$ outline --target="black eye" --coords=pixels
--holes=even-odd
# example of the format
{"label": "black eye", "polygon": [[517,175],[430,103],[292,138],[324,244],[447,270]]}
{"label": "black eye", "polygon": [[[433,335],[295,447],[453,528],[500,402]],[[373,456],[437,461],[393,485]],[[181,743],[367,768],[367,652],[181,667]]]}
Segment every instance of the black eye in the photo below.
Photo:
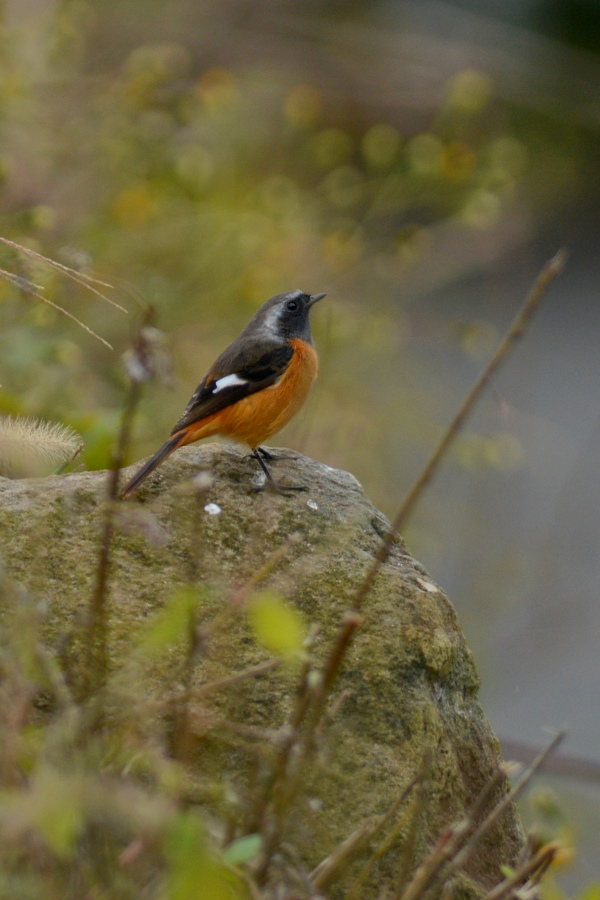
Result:
{"label": "black eye", "polygon": [[287,302],[286,306],[289,311],[293,311],[297,310],[298,306],[298,302],[295,300],[291,300]]}

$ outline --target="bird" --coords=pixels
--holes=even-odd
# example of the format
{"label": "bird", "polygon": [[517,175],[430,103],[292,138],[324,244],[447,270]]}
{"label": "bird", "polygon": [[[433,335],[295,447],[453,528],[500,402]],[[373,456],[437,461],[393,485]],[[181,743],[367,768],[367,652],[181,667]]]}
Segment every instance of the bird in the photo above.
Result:
{"label": "bird", "polygon": [[312,337],[309,316],[312,306],[325,297],[326,293],[308,294],[299,289],[275,295],[263,304],[240,334],[219,356],[195,391],[168,439],[140,468],[126,486],[121,496],[125,499],[134,493],[146,478],[178,448],[207,437],[221,435],[248,446],[264,473],[267,485],[279,494],[306,488],[280,485],[272,476],[265,462],[274,457],[261,445],[289,422],[302,406],[318,371],[318,358]]}

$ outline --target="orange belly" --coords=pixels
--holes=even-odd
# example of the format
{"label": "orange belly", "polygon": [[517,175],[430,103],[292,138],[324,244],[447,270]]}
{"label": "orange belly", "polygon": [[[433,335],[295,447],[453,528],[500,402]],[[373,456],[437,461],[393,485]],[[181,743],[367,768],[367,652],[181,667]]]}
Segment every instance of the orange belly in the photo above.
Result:
{"label": "orange belly", "polygon": [[247,444],[252,448],[257,447],[285,426],[300,409],[317,374],[318,365],[316,352],[311,345],[300,339],[292,339],[291,343],[295,352],[282,378],[274,385],[248,396],[226,408],[186,427],[179,447],[207,437],[222,435]]}

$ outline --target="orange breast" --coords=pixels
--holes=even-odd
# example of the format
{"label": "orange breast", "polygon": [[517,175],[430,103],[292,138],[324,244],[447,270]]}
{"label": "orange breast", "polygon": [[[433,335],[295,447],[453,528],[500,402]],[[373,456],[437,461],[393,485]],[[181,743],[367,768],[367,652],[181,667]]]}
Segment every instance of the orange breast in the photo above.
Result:
{"label": "orange breast", "polygon": [[201,439],[219,434],[247,444],[252,448],[258,446],[284,427],[300,409],[317,374],[318,366],[317,354],[311,345],[300,339],[292,339],[291,343],[295,352],[284,374],[276,384],[253,394],[189,426],[179,446],[191,443]]}

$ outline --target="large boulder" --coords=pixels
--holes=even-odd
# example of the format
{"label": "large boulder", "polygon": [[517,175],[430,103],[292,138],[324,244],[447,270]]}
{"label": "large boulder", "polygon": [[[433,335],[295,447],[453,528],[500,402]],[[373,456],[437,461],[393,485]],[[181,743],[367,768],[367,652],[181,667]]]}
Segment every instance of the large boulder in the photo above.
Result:
{"label": "large boulder", "polygon": [[[296,606],[314,630],[313,651],[317,659],[327,655],[354,594],[371,562],[389,523],[371,504],[354,476],[300,456],[271,463],[277,479],[306,487],[306,491],[281,495],[253,490],[256,464],[238,449],[207,443],[176,452],[118,511],[108,581],[108,627],[110,664],[114,672],[123,666],[151,614],[162,607],[177,586],[198,582],[204,585],[199,616],[206,623],[231,602],[235,590],[269,562],[259,586],[278,592]],[[426,753],[432,752],[431,772],[415,846],[417,860],[447,825],[462,815],[499,765],[499,745],[477,700],[478,673],[451,603],[399,540],[381,569],[363,606],[361,623],[343,665],[302,791],[283,827],[285,841],[293,845],[308,872],[364,821],[381,815],[421,769]],[[32,594],[50,602],[46,640],[59,650],[68,634],[76,632],[95,583],[108,473],[89,472],[20,481],[0,480],[0,552],[8,572]],[[213,715],[245,727],[277,729],[288,720],[297,688],[297,670],[290,664],[241,681],[205,700]],[[248,750],[218,737],[198,715],[187,741],[186,760],[191,772],[222,786],[210,796],[215,814],[236,821],[231,798],[244,796],[256,761]],[[253,637],[242,603],[200,648],[193,676],[195,685],[245,669],[269,657]],[[501,866],[514,864],[523,844],[517,813],[511,805],[479,847],[456,886],[461,896],[480,897],[501,879]],[[172,689],[174,673],[179,678],[184,649],[175,645],[138,676],[156,697]],[[377,898],[384,883],[394,884],[403,841],[402,828],[398,838],[378,864],[362,898]],[[343,897],[349,874],[327,889]],[[211,475],[194,486],[189,480],[201,471]],[[71,664],[80,644],[70,641]],[[508,789],[504,781],[496,792],[499,797]],[[268,765],[269,749],[264,749],[262,765]]]}

